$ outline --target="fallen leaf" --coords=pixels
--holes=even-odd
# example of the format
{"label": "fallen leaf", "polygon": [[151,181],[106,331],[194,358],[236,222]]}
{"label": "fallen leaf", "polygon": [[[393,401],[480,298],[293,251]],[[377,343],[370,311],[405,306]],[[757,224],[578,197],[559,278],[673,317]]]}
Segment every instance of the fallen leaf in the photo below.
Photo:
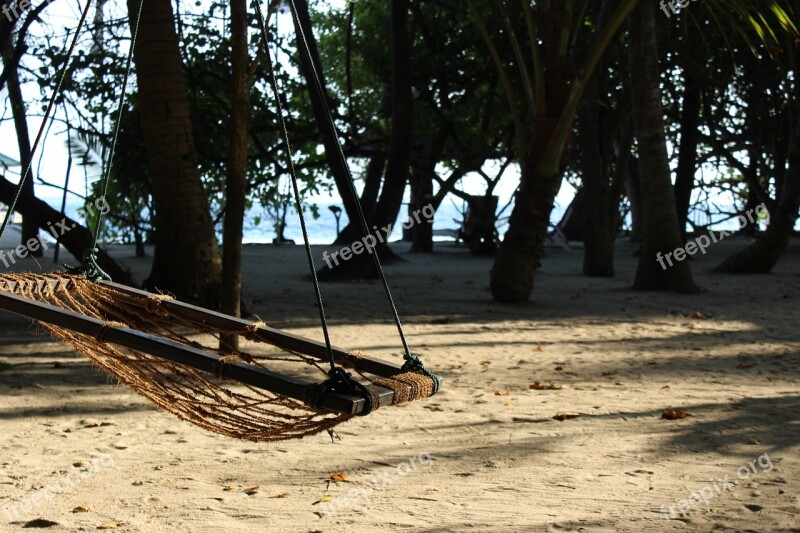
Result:
{"label": "fallen leaf", "polygon": [[59,525],[58,523],[53,521],[40,518],[39,518],[26,522],[23,526],[23,528],[46,528],[55,526]]}
{"label": "fallen leaf", "polygon": [[554,384],[544,385],[537,381],[536,381],[530,385],[528,389],[537,390],[559,390],[563,386]]}
{"label": "fallen leaf", "polygon": [[535,349],[536,352],[541,352],[543,351],[541,346],[539,345],[537,345]]}
{"label": "fallen leaf", "polygon": [[494,395],[497,396],[508,396],[511,394],[507,391],[494,391]]}
{"label": "fallen leaf", "polygon": [[669,410],[665,410],[662,414],[661,418],[671,420],[682,419],[692,415],[682,410],[670,409]]}
{"label": "fallen leaf", "polygon": [[73,462],[72,466],[78,468],[86,466],[86,463],[82,462],[83,461]]}
{"label": "fallen leaf", "polygon": [[161,465],[158,465],[154,467],[155,472],[156,471],[160,471],[164,469],[165,468]]}
{"label": "fallen leaf", "polygon": [[760,442],[752,438],[749,438],[747,442],[748,445],[759,445],[760,443]]}
{"label": "fallen leaf", "polygon": [[260,490],[260,486],[254,486],[244,489],[243,488],[243,492],[248,495],[255,495]]}
{"label": "fallen leaf", "polygon": [[79,506],[74,508],[73,508],[71,512],[74,513],[85,513],[90,511],[89,508]]}
{"label": "fallen leaf", "polygon": [[560,413],[551,418],[555,419],[553,420],[563,421],[576,418],[580,416],[579,414],[568,414]]}
{"label": "fallen leaf", "polygon": [[504,405],[504,406],[509,407],[513,406],[513,403],[511,402],[506,402]]}
{"label": "fallen leaf", "polygon": [[327,503],[331,501],[330,497],[329,496],[325,496],[318,500],[317,501],[312,503],[312,505],[317,505],[321,503]]}
{"label": "fallen leaf", "polygon": [[124,523],[120,522],[115,522],[117,523],[105,523],[98,526],[97,525],[97,529],[105,530],[114,529],[118,529],[122,527]]}
{"label": "fallen leaf", "polygon": [[330,480],[338,482],[339,481],[346,481],[346,473],[342,472],[343,473],[337,473],[330,476]]}

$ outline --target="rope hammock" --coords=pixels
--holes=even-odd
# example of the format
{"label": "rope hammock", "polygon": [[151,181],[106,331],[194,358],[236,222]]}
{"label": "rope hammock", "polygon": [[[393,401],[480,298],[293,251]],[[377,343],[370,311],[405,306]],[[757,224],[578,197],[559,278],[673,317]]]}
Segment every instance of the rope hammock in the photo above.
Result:
{"label": "rope hammock", "polygon": [[[402,367],[372,358],[359,351],[346,351],[331,345],[322,297],[306,227],[288,133],[269,50],[266,24],[260,5],[254,2],[269,68],[292,183],[325,342],[321,343],[272,328],[264,323],[240,319],[178,301],[169,295],[148,293],[112,282],[96,263],[98,237],[101,230],[102,215],[98,213],[93,246],[85,255],[82,266],[62,273],[36,274],[0,274],[0,308],[32,319],[53,336],[72,345],[77,352],[157,406],[201,428],[227,436],[254,441],[273,441],[300,438],[330,429],[354,416],[363,416],[380,407],[428,397],[438,392],[440,379],[425,368],[417,355],[411,352],[377,253],[371,251],[405,351]],[[69,47],[68,57],[52,95],[14,199],[0,228],[1,237],[21,194],[35,153],[67,72],[79,34],[91,4],[88,0]],[[141,1],[132,28],[132,39],[118,108],[121,117],[142,10]],[[226,349],[219,339],[234,334],[243,338],[240,349]],[[369,231],[350,175],[349,179],[363,231]],[[306,37],[300,30],[299,48],[313,66]],[[108,162],[112,162],[121,120],[116,121]],[[108,163],[103,183],[103,196],[107,192],[111,167]],[[324,91],[317,72],[315,91]],[[336,130],[329,109],[327,126]],[[293,17],[299,22],[294,2],[290,2]]]}

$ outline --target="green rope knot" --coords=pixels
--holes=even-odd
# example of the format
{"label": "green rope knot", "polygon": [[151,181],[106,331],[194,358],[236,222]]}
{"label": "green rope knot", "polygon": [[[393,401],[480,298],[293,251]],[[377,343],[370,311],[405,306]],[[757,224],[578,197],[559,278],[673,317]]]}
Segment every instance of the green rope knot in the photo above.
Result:
{"label": "green rope knot", "polygon": [[74,267],[63,265],[67,272],[71,274],[81,275],[93,282],[106,281],[112,281],[112,278],[97,264],[97,257],[99,253],[99,249],[95,247],[86,250],[83,255],[81,266]]}
{"label": "green rope knot", "polygon": [[432,379],[433,383],[433,390],[432,395],[438,394],[441,382],[439,377],[426,368],[418,354],[409,352],[404,356],[405,362],[401,369],[405,372],[413,372],[425,375]]}
{"label": "green rope knot", "polygon": [[352,378],[352,374],[347,372],[342,367],[336,367],[329,372],[329,379],[312,387],[307,395],[306,403],[312,408],[316,410],[321,410],[320,404],[324,395],[330,392],[335,392],[347,394],[354,394],[362,396],[365,401],[363,410],[355,416],[367,416],[375,407],[373,398],[366,386]]}

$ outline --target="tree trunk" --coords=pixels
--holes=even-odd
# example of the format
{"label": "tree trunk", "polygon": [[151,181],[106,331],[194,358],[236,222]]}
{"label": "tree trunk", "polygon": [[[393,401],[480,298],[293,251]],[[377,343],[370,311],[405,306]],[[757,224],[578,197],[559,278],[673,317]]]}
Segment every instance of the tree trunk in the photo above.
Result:
{"label": "tree trunk", "polygon": [[[434,198],[433,183],[436,176],[436,168],[446,147],[450,131],[450,127],[442,127],[431,138],[423,142],[422,156],[415,166],[416,170],[411,173],[410,180],[411,200],[409,206],[409,216],[413,216],[415,212],[420,213],[427,205],[432,204]],[[422,222],[413,224],[410,228],[412,245],[410,252],[415,253],[432,253],[434,248],[433,237],[433,218],[426,219],[417,214]]]}
{"label": "tree trunk", "polygon": [[[13,118],[17,139],[21,169],[21,173],[30,167],[23,189],[23,194],[33,196],[35,195],[34,180],[34,171],[32,164],[30,139],[27,121],[27,115],[18,75],[18,66],[11,65],[7,55],[14,52],[7,49],[4,54],[6,68],[8,68],[7,80],[8,96]],[[21,238],[21,245],[26,246],[29,241],[34,240],[40,241],[37,224],[23,215]],[[41,257],[43,253],[41,247],[30,247],[29,255],[33,257]]]}
{"label": "tree trunk", "polygon": [[[583,274],[592,277],[614,277],[615,226],[616,220],[612,220],[611,202],[617,199],[612,199],[610,158],[611,146],[607,139],[613,132],[608,132],[608,121],[603,118],[604,111],[598,101],[604,98],[598,78],[594,78],[586,92],[586,106],[579,119],[578,138],[580,146],[580,165],[583,187],[586,194],[586,209],[583,227],[584,254],[583,259]],[[598,72],[598,77],[604,75]]]}
{"label": "tree trunk", "polygon": [[684,85],[683,104],[680,121],[680,136],[679,153],[675,183],[675,199],[679,226],[683,240],[686,241],[686,231],[692,191],[694,186],[697,163],[698,129],[700,119],[701,101],[701,82],[691,71],[689,67],[684,66]]}
{"label": "tree trunk", "polygon": [[644,212],[644,241],[634,284],[634,289],[647,290],[664,290],[680,292],[695,292],[699,290],[693,280],[688,261],[675,260],[671,266],[661,267],[665,260],[661,254],[670,254],[683,246],[676,210],[668,160],[661,98],[654,4],[641,1],[634,10],[630,26],[630,62],[633,112],[639,155],[639,172]]}
{"label": "tree trunk", "polygon": [[[542,256],[551,213],[556,195],[562,179],[562,171],[552,175],[542,174],[539,170],[540,156],[544,154],[551,131],[551,123],[545,119],[538,119],[539,125],[534,128],[533,139],[523,155],[526,161],[522,166],[520,187],[515,197],[515,205],[509,220],[509,227],[498,250],[490,276],[490,287],[492,295],[498,302],[520,303],[528,300],[534,287],[536,271]],[[568,90],[564,87],[561,93],[548,90],[548,95],[566,94]]]}
{"label": "tree trunk", "polygon": [[[148,288],[171,291],[181,298],[212,307],[218,307],[221,261],[207,198],[199,175],[188,102],[171,2],[167,0],[149,0],[144,2],[135,57],[140,110],[145,144],[149,162],[155,213],[155,252],[150,278],[144,283]],[[129,14],[138,12],[138,0],[128,0]]]}
{"label": "tree trunk", "polygon": [[498,302],[519,303],[527,301],[534,288],[536,272],[540,264],[555,198],[563,178],[563,153],[557,169],[552,173],[544,170],[543,160],[548,154],[549,143],[558,122],[565,111],[571,82],[573,84],[571,60],[556,56],[557,43],[560,32],[556,17],[550,12],[550,20],[545,24],[548,28],[545,49],[554,57],[547,57],[544,64],[548,65],[545,87],[546,100],[543,107],[546,111],[540,116],[533,118],[526,132],[527,143],[520,148],[521,172],[520,186],[515,196],[515,205],[509,220],[509,227],[499,248],[490,275],[490,288],[493,298]]}
{"label": "tree trunk", "polygon": [[[768,229],[751,245],[728,258],[715,268],[715,272],[743,274],[752,273],[770,273],[787,248],[800,208],[800,124],[796,123],[800,115],[800,82],[796,79],[799,74],[795,58],[793,72],[795,77],[794,84],[794,104],[787,113],[794,111],[794,117],[788,123],[793,125],[794,131],[788,143],[787,158],[788,164],[778,196],[779,202],[771,215]],[[783,165],[783,157],[778,157],[778,164]],[[800,52],[800,48],[796,47],[794,53]]]}
{"label": "tree trunk", "polygon": [[386,168],[387,158],[385,154],[381,153],[373,156],[370,160],[367,166],[364,178],[365,183],[362,192],[360,202],[365,215],[370,218],[378,201],[380,190]]}
{"label": "tree trunk", "polygon": [[[360,202],[365,216],[368,221],[372,219],[379,197],[387,162],[386,154],[378,153],[371,158],[367,166],[364,178],[365,184],[361,196]],[[347,245],[363,237],[363,230],[357,217],[349,221],[338,235],[333,244]],[[350,195],[349,191],[343,191],[343,194]]]}
{"label": "tree trunk", "polygon": [[740,274],[761,273],[770,273],[787,248],[800,207],[800,156],[795,148],[790,158],[790,165],[784,180],[784,187],[781,201],[770,218],[769,228],[752,244],[728,258],[715,268],[715,272]]}
{"label": "tree trunk", "polygon": [[628,162],[628,168],[625,185],[626,189],[626,194],[630,203],[631,225],[630,241],[634,242],[641,242],[644,232],[644,222],[641,189],[639,174],[639,163],[638,158],[631,155]]}
{"label": "tree trunk", "polygon": [[[430,176],[429,172],[435,172],[435,169],[422,169],[418,172],[411,173],[411,201],[409,205],[409,217],[412,217],[415,212],[420,212],[426,205],[430,204],[433,197],[433,181]],[[432,253],[434,245],[433,242],[433,220],[429,221],[420,216],[421,223],[414,222],[410,227],[412,245],[410,251],[413,253]]]}
{"label": "tree trunk", "polygon": [[[247,36],[247,0],[231,0],[231,47],[232,65],[230,139],[223,236],[222,277],[220,301],[221,311],[235,317],[241,317],[242,298],[241,293],[242,271],[242,244],[247,186],[246,179],[250,114]],[[226,335],[221,336],[220,349],[238,350],[239,335]]]}
{"label": "tree trunk", "polygon": [[[89,229],[82,226],[77,222],[64,216],[57,210],[52,208],[45,202],[29,194],[23,193],[18,202],[17,207],[22,216],[28,218],[44,231],[52,231],[48,228],[72,228],[60,236],[60,242],[78,261],[82,260],[84,254],[91,246],[93,242],[93,236]],[[101,249],[98,256],[98,265],[117,282],[127,285],[134,286],[134,281],[129,272],[121,266]],[[0,202],[10,204],[16,191],[16,185],[0,176]],[[58,229],[57,232],[61,233],[64,229]]]}

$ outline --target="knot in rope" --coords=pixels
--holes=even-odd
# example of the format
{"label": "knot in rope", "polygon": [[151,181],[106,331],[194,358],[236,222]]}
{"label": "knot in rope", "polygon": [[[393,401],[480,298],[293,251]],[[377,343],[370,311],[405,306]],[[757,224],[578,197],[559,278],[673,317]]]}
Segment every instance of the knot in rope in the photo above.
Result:
{"label": "knot in rope", "polygon": [[307,396],[306,403],[312,408],[316,410],[321,410],[321,401],[325,394],[329,392],[334,392],[359,395],[363,397],[365,401],[363,410],[355,416],[365,416],[371,413],[377,406],[369,389],[361,383],[352,378],[352,374],[347,372],[342,367],[335,367],[328,373],[329,379],[311,387]]}
{"label": "knot in rope", "polygon": [[107,281],[112,281],[112,278],[97,264],[97,257],[99,253],[99,249],[96,247],[86,250],[83,256],[81,265],[77,267],[64,266],[67,272],[72,274],[81,275],[92,282]]}
{"label": "knot in rope", "polygon": [[433,390],[431,395],[434,395],[438,393],[440,386],[440,378],[425,367],[418,354],[409,352],[404,355],[405,362],[401,369],[405,372],[414,372],[428,376],[433,382]]}

